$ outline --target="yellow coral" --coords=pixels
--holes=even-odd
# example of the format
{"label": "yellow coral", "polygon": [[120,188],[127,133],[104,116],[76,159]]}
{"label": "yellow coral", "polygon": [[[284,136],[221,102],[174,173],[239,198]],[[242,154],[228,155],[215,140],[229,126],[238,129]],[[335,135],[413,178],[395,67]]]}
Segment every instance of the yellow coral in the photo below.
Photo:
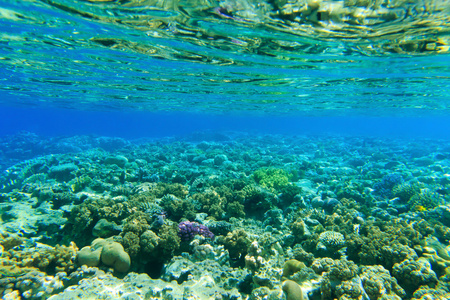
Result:
{"label": "yellow coral", "polygon": [[305,268],[305,264],[295,259],[291,259],[287,261],[286,261],[283,267],[283,278],[288,278],[292,275],[304,268]]}
{"label": "yellow coral", "polygon": [[422,212],[427,211],[427,208],[421,205],[416,205],[414,208],[415,211]]}

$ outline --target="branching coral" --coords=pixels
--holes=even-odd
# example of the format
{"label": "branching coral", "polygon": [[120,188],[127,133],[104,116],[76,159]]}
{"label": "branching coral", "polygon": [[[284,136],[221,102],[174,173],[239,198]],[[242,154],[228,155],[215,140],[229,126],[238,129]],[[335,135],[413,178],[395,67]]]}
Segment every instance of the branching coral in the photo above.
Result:
{"label": "branching coral", "polygon": [[256,182],[263,187],[272,190],[277,190],[288,185],[289,183],[289,176],[287,172],[282,169],[272,168],[262,168],[257,170],[253,173],[253,177]]}
{"label": "branching coral", "polygon": [[244,258],[248,251],[251,242],[250,238],[246,232],[242,229],[238,229],[230,232],[224,237],[222,236],[218,237],[217,241],[219,244],[223,244],[228,251],[232,260],[239,260]]}

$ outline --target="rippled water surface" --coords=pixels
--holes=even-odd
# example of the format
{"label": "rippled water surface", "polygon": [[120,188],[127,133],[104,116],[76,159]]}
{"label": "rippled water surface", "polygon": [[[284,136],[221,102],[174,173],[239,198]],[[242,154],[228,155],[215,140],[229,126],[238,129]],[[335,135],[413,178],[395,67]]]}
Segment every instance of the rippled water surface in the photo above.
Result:
{"label": "rippled water surface", "polygon": [[45,105],[76,109],[219,112],[303,113],[307,115],[333,114],[420,115],[428,112],[447,114],[450,102],[449,90],[450,62],[450,7],[447,1],[407,1],[357,0],[335,1],[306,0],[242,1],[152,1],[148,0],[116,1],[35,0],[31,1],[0,0],[0,91],[2,104]]}

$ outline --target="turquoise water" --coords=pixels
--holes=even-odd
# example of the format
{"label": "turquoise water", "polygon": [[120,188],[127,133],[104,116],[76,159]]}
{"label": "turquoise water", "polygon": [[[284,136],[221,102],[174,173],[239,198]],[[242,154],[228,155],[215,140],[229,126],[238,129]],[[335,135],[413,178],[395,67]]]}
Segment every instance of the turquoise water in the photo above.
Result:
{"label": "turquoise water", "polygon": [[[2,15],[0,26],[2,30],[1,67],[3,82],[1,87],[3,104],[18,104],[26,106],[45,106],[83,110],[177,111],[227,114],[232,113],[323,115],[419,116],[425,114],[447,114],[450,59],[448,55],[448,8],[445,2],[425,1],[415,4],[393,4],[373,10],[379,19],[369,16],[352,21],[353,11],[364,7],[344,8],[350,12],[338,14],[341,20],[311,21],[313,13],[300,17],[298,22],[276,12],[275,7],[287,7],[268,3],[257,6],[250,1],[205,1],[201,3],[172,1],[1,1]],[[396,16],[390,21],[383,20],[386,11]],[[319,10],[335,12],[323,4]],[[345,2],[331,1],[323,3],[334,4]],[[404,15],[407,8],[411,11],[409,16]],[[302,7],[299,0],[295,7]]]}
{"label": "turquoise water", "polygon": [[450,6],[447,0],[260,0],[0,0],[0,295],[1,299],[146,299],[321,300],[450,299]]}

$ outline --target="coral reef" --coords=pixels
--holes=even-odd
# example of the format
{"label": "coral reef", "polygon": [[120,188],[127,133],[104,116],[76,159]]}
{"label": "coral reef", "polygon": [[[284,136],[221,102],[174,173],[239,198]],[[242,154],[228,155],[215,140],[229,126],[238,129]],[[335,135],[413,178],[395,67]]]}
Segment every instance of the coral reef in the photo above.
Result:
{"label": "coral reef", "polygon": [[[119,139],[80,137],[59,142],[59,148],[77,152],[77,156],[66,153],[34,158],[11,166],[0,175],[2,190],[0,197],[0,290],[2,298],[69,299],[76,297],[97,297],[99,292],[106,299],[134,298],[271,299],[449,299],[450,265],[450,208],[449,149],[437,142],[403,144],[392,140],[333,137],[243,136],[235,134],[232,139],[221,136],[206,141],[197,136],[181,139],[132,143]],[[15,143],[30,138],[24,149],[35,144],[37,153],[47,153],[46,146],[39,149],[36,136],[23,134]],[[8,150],[2,154],[17,162],[17,156]],[[73,148],[61,145],[73,141]],[[85,143],[97,148],[86,148]]]}

